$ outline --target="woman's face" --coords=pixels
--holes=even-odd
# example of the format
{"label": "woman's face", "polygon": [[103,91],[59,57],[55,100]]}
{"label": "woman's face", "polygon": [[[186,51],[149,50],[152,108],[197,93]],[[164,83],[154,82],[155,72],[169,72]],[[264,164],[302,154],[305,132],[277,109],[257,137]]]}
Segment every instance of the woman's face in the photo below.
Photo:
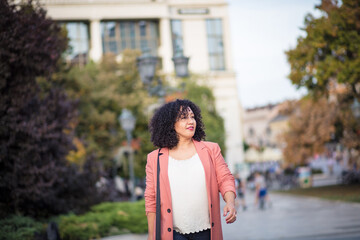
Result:
{"label": "woman's face", "polygon": [[195,116],[193,112],[190,108],[188,108],[186,113],[178,118],[178,119],[175,123],[175,124],[174,128],[180,139],[181,138],[188,139],[193,137],[195,133],[196,127],[196,123]]}

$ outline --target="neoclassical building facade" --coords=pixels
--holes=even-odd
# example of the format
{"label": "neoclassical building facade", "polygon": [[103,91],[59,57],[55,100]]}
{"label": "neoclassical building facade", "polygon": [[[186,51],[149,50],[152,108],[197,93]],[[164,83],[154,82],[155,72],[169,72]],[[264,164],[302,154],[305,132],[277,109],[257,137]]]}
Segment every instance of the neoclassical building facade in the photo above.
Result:
{"label": "neoclassical building facade", "polygon": [[68,57],[79,62],[89,59],[99,61],[105,53],[111,52],[119,56],[125,48],[144,50],[149,49],[152,55],[157,55],[161,59],[162,73],[172,75],[174,71],[172,59],[175,53],[181,53],[190,58],[189,71],[201,75],[207,85],[212,88],[216,99],[217,111],[224,117],[226,136],[226,160],[232,172],[236,172],[244,159],[242,139],[241,114],[235,73],[233,69],[232,53],[229,24],[228,3],[224,0],[42,0],[41,2],[51,18],[66,26],[72,50]]}

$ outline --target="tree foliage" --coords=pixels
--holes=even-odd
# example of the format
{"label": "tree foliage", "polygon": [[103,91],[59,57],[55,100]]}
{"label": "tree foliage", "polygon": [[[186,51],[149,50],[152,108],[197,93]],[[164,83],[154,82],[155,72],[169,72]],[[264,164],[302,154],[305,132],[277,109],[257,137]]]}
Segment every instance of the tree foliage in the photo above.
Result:
{"label": "tree foliage", "polygon": [[[132,134],[136,150],[135,159],[135,172],[137,177],[144,177],[144,169],[146,162],[146,154],[153,149],[147,128],[148,120],[150,116],[149,108],[157,99],[150,97],[140,81],[136,65],[136,58],[141,54],[137,51],[129,50],[125,50],[120,61],[113,55],[105,55],[100,63],[90,63],[85,66],[72,67],[70,68],[65,67],[53,76],[54,80],[64,85],[69,96],[78,102],[79,115],[77,119],[77,126],[74,132],[78,138],[84,140],[86,144],[86,152],[95,154],[97,161],[104,163],[106,170],[110,173],[114,168],[114,159],[120,147],[126,146],[126,135],[119,123],[118,119],[123,109],[128,108],[136,118],[136,125]],[[121,156],[122,162],[122,166],[119,173],[122,177],[128,177],[128,167],[126,157]]]}
{"label": "tree foliage", "polygon": [[[67,40],[61,36],[61,31],[53,21],[47,18],[44,10],[31,1],[18,4],[1,0],[0,5],[0,126],[0,207],[2,211],[21,213],[36,216],[41,216],[75,210],[93,203],[93,198],[84,199],[91,193],[94,198],[96,194],[95,183],[98,179],[97,168],[91,161],[87,161],[85,168],[81,173],[77,167],[68,163],[65,158],[68,153],[73,147],[72,143],[74,124],[77,115],[75,102],[68,99],[66,95],[59,87],[52,84],[49,78],[55,69],[60,58],[67,45]],[[36,79],[40,75],[48,82],[50,87],[47,91],[39,87]]]}
{"label": "tree foliage", "polygon": [[[291,66],[291,71],[289,77],[292,83],[298,87],[306,87],[313,100],[301,100],[297,110],[290,121],[290,132],[286,134],[285,138],[287,145],[285,152],[285,158],[289,161],[302,162],[313,154],[324,150],[324,145],[329,139],[329,134],[332,133],[335,141],[341,143],[348,149],[360,150],[360,124],[351,111],[351,107],[355,99],[360,100],[360,2],[356,0],[323,0],[316,8],[321,11],[321,16],[317,18],[309,14],[305,19],[305,37],[299,37],[295,48],[286,52],[288,60]],[[328,99],[327,103],[324,98]]]}
{"label": "tree foliage", "polygon": [[286,52],[288,60],[291,66],[291,72],[289,77],[293,84],[299,87],[304,87],[316,95],[323,93],[327,94],[332,87],[331,84],[335,82],[345,85],[350,91],[352,96],[360,100],[360,91],[359,87],[360,77],[360,4],[359,0],[344,0],[340,3],[336,0],[322,0],[321,4],[315,7],[322,12],[321,17],[316,18],[310,14],[306,16],[304,29],[306,33],[306,37],[299,37],[295,48]]}
{"label": "tree foliage", "polygon": [[324,150],[325,143],[329,142],[335,134],[335,124],[337,121],[337,107],[334,103],[328,102],[328,100],[324,97],[315,101],[309,98],[305,98],[292,105],[292,111],[286,110],[291,113],[289,121],[289,131],[282,136],[286,146],[283,151],[285,162],[299,165],[307,163],[308,159],[318,153],[322,153]]}
{"label": "tree foliage", "polygon": [[336,134],[337,140],[341,143],[348,149],[352,149],[356,150],[358,154],[358,158],[360,158],[360,120],[355,117],[353,112],[351,108],[349,108],[350,103],[352,103],[351,98],[347,92],[337,94],[337,100],[338,110],[337,114],[338,118],[336,125]]}

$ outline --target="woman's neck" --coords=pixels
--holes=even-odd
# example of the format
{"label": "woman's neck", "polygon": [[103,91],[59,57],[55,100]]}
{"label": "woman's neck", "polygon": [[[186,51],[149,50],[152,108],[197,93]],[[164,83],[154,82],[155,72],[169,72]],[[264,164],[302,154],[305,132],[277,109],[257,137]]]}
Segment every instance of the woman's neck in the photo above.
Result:
{"label": "woman's neck", "polygon": [[191,158],[196,152],[195,146],[192,140],[192,138],[190,139],[179,139],[179,142],[176,147],[173,148],[169,150],[169,155],[175,159],[179,160],[183,160]]}
{"label": "woman's neck", "polygon": [[179,139],[179,141],[176,147],[174,147],[174,150],[188,149],[188,148],[193,146],[193,142],[192,138],[188,139]]}

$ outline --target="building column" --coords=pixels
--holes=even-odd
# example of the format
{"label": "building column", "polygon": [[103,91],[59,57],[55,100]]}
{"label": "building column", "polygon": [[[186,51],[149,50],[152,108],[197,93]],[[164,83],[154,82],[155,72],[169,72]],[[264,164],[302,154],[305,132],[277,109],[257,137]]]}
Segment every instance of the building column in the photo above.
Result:
{"label": "building column", "polygon": [[242,129],[242,123],[240,111],[240,104],[237,99],[237,96],[234,96],[230,101],[230,98],[227,104],[230,109],[227,110],[231,112],[231,116],[228,116],[228,122],[226,132],[229,133],[226,140],[227,146],[227,159],[229,159],[229,167],[232,173],[240,173],[241,177],[245,177],[249,173],[244,169],[240,169],[243,168],[244,160],[243,140],[242,137],[243,136]]}
{"label": "building column", "polygon": [[97,20],[91,20],[90,23],[90,59],[96,62],[98,62],[101,58],[103,53],[102,52],[102,41],[101,37],[100,20],[96,19]]}
{"label": "building column", "polygon": [[172,59],[172,48],[171,29],[170,22],[169,18],[162,18],[161,17],[159,26],[160,30],[160,40],[161,46],[160,44],[159,53],[160,57],[162,57],[163,69],[164,73],[168,74],[173,72],[174,70]]}
{"label": "building column", "polygon": [[225,158],[229,168],[232,173],[240,173],[241,177],[244,177],[248,175],[247,170],[244,165],[243,137],[242,128],[242,124],[240,108],[240,103],[238,99],[235,75],[230,72],[225,76],[215,76],[209,79],[210,86],[213,88],[213,92],[216,100],[215,102],[217,111],[221,116],[224,120],[225,140],[226,151]]}

